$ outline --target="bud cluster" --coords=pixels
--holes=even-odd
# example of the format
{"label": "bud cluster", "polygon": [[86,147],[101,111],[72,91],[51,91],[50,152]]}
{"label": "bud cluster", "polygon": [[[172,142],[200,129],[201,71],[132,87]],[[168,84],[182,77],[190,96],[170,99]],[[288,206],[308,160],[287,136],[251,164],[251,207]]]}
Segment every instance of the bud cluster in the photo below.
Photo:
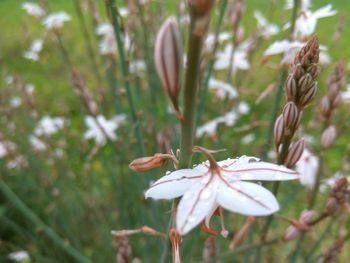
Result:
{"label": "bud cluster", "polygon": [[317,37],[314,37],[307,42],[307,43],[296,55],[293,63],[292,63],[288,78],[287,78],[285,90],[288,101],[293,101],[297,107],[301,110],[307,106],[311,102],[315,95],[317,90],[317,84],[316,79],[318,75],[319,71],[318,67],[319,55],[319,46]]}
{"label": "bud cluster", "polygon": [[330,215],[334,214],[339,208],[346,206],[347,202],[348,190],[348,182],[346,177],[342,177],[337,181],[332,189],[328,200],[325,209],[327,214]]}
{"label": "bud cluster", "polygon": [[341,88],[345,85],[344,70],[344,64],[341,62],[337,62],[334,67],[331,75],[328,81],[327,88],[327,95],[323,96],[318,106],[318,110],[320,118],[326,120],[330,120],[334,110],[337,106],[341,100],[341,96],[340,92]]}

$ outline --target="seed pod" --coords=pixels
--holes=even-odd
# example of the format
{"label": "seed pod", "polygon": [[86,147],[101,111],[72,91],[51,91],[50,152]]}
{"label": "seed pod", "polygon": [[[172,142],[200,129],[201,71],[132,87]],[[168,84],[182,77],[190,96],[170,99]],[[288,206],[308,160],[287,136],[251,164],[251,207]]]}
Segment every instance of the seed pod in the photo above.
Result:
{"label": "seed pod", "polygon": [[313,83],[315,84],[307,91],[302,95],[299,102],[299,106],[302,108],[304,108],[309,104],[310,104],[312,100],[316,94],[317,90],[317,83]]}
{"label": "seed pod", "polygon": [[166,161],[166,158],[163,158],[161,154],[155,154],[154,156],[148,157],[144,157],[136,159],[129,164],[129,168],[136,172],[146,172],[162,166]]}
{"label": "seed pod", "polygon": [[183,54],[181,36],[177,21],[174,17],[169,17],[164,23],[158,33],[156,38],[155,47],[155,60],[156,68],[164,89],[166,93],[169,97],[176,111],[179,111],[178,101],[178,97],[181,89],[181,70],[183,66],[182,58]]}
{"label": "seed pod", "polygon": [[329,126],[322,134],[321,139],[321,146],[323,149],[327,149],[331,146],[335,139],[337,135],[336,128],[332,125],[333,126]]}
{"label": "seed pod", "polygon": [[304,139],[301,139],[295,143],[290,147],[287,157],[285,161],[285,165],[289,168],[294,166],[300,158],[303,152],[305,147],[305,143]]}
{"label": "seed pod", "polygon": [[289,131],[294,132],[294,129],[299,118],[299,114],[298,109],[294,102],[288,102],[285,106],[282,113],[283,117],[284,124],[285,128],[291,130]]}
{"label": "seed pod", "polygon": [[294,74],[290,74],[287,79],[286,84],[286,95],[288,100],[294,100],[297,94],[297,84],[295,79],[293,75]]}
{"label": "seed pod", "polygon": [[283,115],[281,114],[276,120],[274,128],[274,135],[276,147],[277,149],[282,142],[284,135],[284,124]]}

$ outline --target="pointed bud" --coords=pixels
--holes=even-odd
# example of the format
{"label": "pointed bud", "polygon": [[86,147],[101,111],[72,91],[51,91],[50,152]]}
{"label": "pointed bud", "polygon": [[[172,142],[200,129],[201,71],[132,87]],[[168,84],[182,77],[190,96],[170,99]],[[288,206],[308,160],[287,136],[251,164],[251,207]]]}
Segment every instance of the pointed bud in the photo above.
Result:
{"label": "pointed bud", "polygon": [[129,168],[136,172],[146,172],[162,166],[166,161],[167,159],[162,156],[162,154],[155,154],[154,156],[148,157],[144,157],[136,159],[129,164]]}
{"label": "pointed bud", "polygon": [[288,102],[285,106],[282,113],[284,122],[284,125],[286,129],[290,129],[293,133],[294,131],[294,129],[299,118],[299,112],[297,107],[294,102]]}
{"label": "pointed bud", "polygon": [[314,85],[302,95],[299,102],[299,106],[302,108],[306,107],[312,100],[316,94],[317,90],[317,83],[314,83]]}
{"label": "pointed bud", "polygon": [[181,72],[183,65],[182,59],[183,55],[181,36],[178,25],[177,20],[173,17],[169,17],[164,23],[160,29],[157,35],[155,45],[155,60],[156,68],[164,89],[166,93],[169,97],[174,107],[177,112],[179,111],[178,101],[178,97],[180,92],[181,86]]}
{"label": "pointed bud", "polygon": [[337,135],[336,128],[332,125],[333,126],[329,126],[322,134],[321,139],[321,147],[324,149],[328,149],[333,143]]}
{"label": "pointed bud", "polygon": [[329,100],[327,96],[323,96],[321,100],[319,105],[319,109],[321,113],[323,116],[327,116],[329,113],[331,109],[330,101]]}
{"label": "pointed bud", "polygon": [[211,9],[215,1],[213,0],[189,0],[189,4],[194,8],[199,15],[204,15],[208,13]]}
{"label": "pointed bud", "polygon": [[255,217],[251,216],[250,215],[247,219],[246,223],[243,226],[235,235],[229,246],[229,249],[233,250],[236,247],[242,243],[247,235],[251,227],[254,223],[255,221]]}
{"label": "pointed bud", "polygon": [[276,120],[274,128],[274,135],[276,147],[277,149],[282,142],[284,135],[284,124],[283,115],[280,115]]}
{"label": "pointed bud", "polygon": [[298,63],[294,66],[293,71],[292,73],[295,79],[300,79],[305,73],[304,69],[303,69],[301,64],[299,63]]}
{"label": "pointed bud", "polygon": [[305,147],[305,143],[304,139],[300,139],[300,140],[293,144],[290,148],[286,159],[285,162],[286,167],[290,168],[294,166],[300,158],[303,152]]}
{"label": "pointed bud", "polygon": [[307,73],[308,74],[306,74],[299,79],[298,84],[299,89],[301,94],[305,93],[311,86],[314,82],[314,81],[311,75]]}
{"label": "pointed bud", "polygon": [[297,94],[297,84],[295,79],[293,75],[291,74],[290,74],[287,79],[286,84],[286,91],[287,99],[290,100],[294,100]]}
{"label": "pointed bud", "polygon": [[319,69],[317,64],[314,64],[310,66],[308,70],[308,73],[313,77],[311,78],[316,79],[319,73]]}

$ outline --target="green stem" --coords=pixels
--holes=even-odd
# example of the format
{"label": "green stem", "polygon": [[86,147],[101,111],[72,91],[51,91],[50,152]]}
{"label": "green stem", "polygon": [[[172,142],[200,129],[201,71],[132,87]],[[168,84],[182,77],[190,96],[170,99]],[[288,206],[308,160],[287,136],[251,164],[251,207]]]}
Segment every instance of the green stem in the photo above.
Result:
{"label": "green stem", "polygon": [[212,53],[211,58],[208,63],[207,72],[205,79],[202,86],[202,93],[201,98],[199,103],[198,112],[196,120],[196,124],[200,123],[201,117],[203,112],[205,108],[206,103],[208,94],[209,82],[210,79],[214,68],[215,59],[215,55],[218,48],[218,38],[220,31],[221,26],[223,22],[224,15],[227,7],[227,0],[222,0],[221,3],[220,9],[219,16],[215,29],[215,36],[213,52]]}
{"label": "green stem", "polygon": [[110,0],[105,2],[110,13],[111,18],[114,31],[116,39],[121,70],[123,77],[125,87],[127,94],[127,98],[131,115],[132,121],[135,127],[135,133],[137,141],[139,154],[142,156],[145,154],[144,144],[141,130],[139,121],[137,117],[131,90],[129,78],[129,72],[128,65],[126,59],[125,52],[122,39],[120,22],[117,15],[116,6],[115,0]]}
{"label": "green stem", "polygon": [[56,245],[59,247],[69,255],[77,262],[82,263],[91,263],[91,261],[83,255],[77,250],[71,246],[60,237],[53,229],[48,226],[35,214],[32,211],[10,188],[1,178],[0,180],[0,189],[3,194],[28,220],[38,228],[42,230],[45,235]]}
{"label": "green stem", "polygon": [[181,136],[180,157],[179,168],[188,168],[191,163],[193,143],[194,143],[195,121],[197,98],[199,82],[199,72],[201,49],[202,49],[203,35],[194,35],[194,29],[196,20],[196,16],[195,11],[191,9],[191,22],[189,31],[189,35],[187,55],[188,62],[187,63],[187,68],[185,77],[184,98],[184,106],[183,117],[181,123]]}
{"label": "green stem", "polygon": [[308,208],[308,210],[312,210],[315,204],[316,198],[317,200],[317,195],[319,190],[322,174],[322,169],[324,156],[324,152],[325,151],[321,150],[319,160],[319,164],[318,171],[317,171],[315,183],[313,187],[309,203]]}

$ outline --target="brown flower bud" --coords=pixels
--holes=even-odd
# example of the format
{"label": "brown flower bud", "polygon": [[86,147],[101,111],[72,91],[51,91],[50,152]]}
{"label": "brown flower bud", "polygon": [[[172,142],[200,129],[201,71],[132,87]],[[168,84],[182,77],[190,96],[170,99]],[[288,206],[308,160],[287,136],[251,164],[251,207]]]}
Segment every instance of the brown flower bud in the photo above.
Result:
{"label": "brown flower bud", "polygon": [[306,107],[312,100],[316,94],[317,90],[317,83],[314,83],[314,85],[302,95],[299,102],[299,106],[302,108]]}
{"label": "brown flower bud", "polygon": [[283,115],[280,115],[276,120],[274,128],[274,135],[276,147],[277,149],[282,142],[284,135],[284,124]]}
{"label": "brown flower bud", "polygon": [[299,63],[297,64],[293,67],[293,71],[292,72],[293,76],[297,79],[300,79],[305,73],[304,69],[303,69],[301,64]]}
{"label": "brown flower bud", "polygon": [[288,102],[285,106],[282,113],[283,117],[284,124],[285,128],[291,130],[291,132],[294,132],[294,129],[299,118],[299,112],[297,106],[293,103],[295,102]]}
{"label": "brown flower bud", "polygon": [[215,1],[213,0],[189,0],[189,5],[193,7],[199,15],[204,15],[208,13],[211,9]]}
{"label": "brown flower bud", "polygon": [[334,99],[332,102],[331,106],[333,109],[337,107],[337,106],[342,100],[342,95],[339,93]]}
{"label": "brown flower bud", "polygon": [[323,96],[320,102],[319,107],[320,113],[324,116],[328,116],[330,112],[331,108],[331,105],[329,100],[327,96]]}
{"label": "brown flower bud", "polygon": [[327,149],[331,146],[335,139],[337,135],[336,128],[332,125],[333,126],[329,126],[322,134],[321,139],[321,146],[323,149]]}
{"label": "brown flower bud", "polygon": [[181,37],[180,31],[176,19],[173,17],[169,17],[164,23],[158,33],[156,38],[155,47],[155,62],[157,71],[162,83],[164,89],[166,93],[169,97],[174,107],[177,112],[179,111],[178,101],[178,97],[180,92],[181,86],[181,72],[183,65],[182,59],[183,57],[183,53]]}
{"label": "brown flower bud", "polygon": [[229,246],[229,249],[233,249],[242,243],[244,240],[255,221],[255,217],[251,216],[249,216],[246,222],[240,230],[236,233]]}
{"label": "brown flower bud", "polygon": [[162,156],[164,155],[160,154],[155,154],[154,156],[148,157],[144,157],[136,159],[129,164],[129,168],[136,172],[146,172],[162,166],[166,161],[167,159]]}
{"label": "brown flower bud", "polygon": [[308,73],[313,77],[311,78],[316,79],[319,73],[319,68],[317,64],[314,64],[310,66],[308,70]]}
{"label": "brown flower bud", "polygon": [[336,211],[338,207],[338,203],[336,199],[337,198],[332,197],[330,198],[329,198],[326,204],[326,208],[325,209],[328,215],[332,215]]}
{"label": "brown flower bud", "polygon": [[289,168],[294,166],[300,158],[303,152],[305,147],[305,143],[304,139],[300,139],[290,147],[287,157],[285,161],[285,165]]}
{"label": "brown flower bud", "polygon": [[314,82],[314,81],[311,75],[307,73],[300,78],[298,82],[298,87],[300,91],[300,94],[302,94],[306,92],[312,85]]}
{"label": "brown flower bud", "polygon": [[287,79],[286,84],[286,95],[288,100],[294,100],[297,94],[297,84],[295,79],[293,75],[294,74],[290,74]]}

